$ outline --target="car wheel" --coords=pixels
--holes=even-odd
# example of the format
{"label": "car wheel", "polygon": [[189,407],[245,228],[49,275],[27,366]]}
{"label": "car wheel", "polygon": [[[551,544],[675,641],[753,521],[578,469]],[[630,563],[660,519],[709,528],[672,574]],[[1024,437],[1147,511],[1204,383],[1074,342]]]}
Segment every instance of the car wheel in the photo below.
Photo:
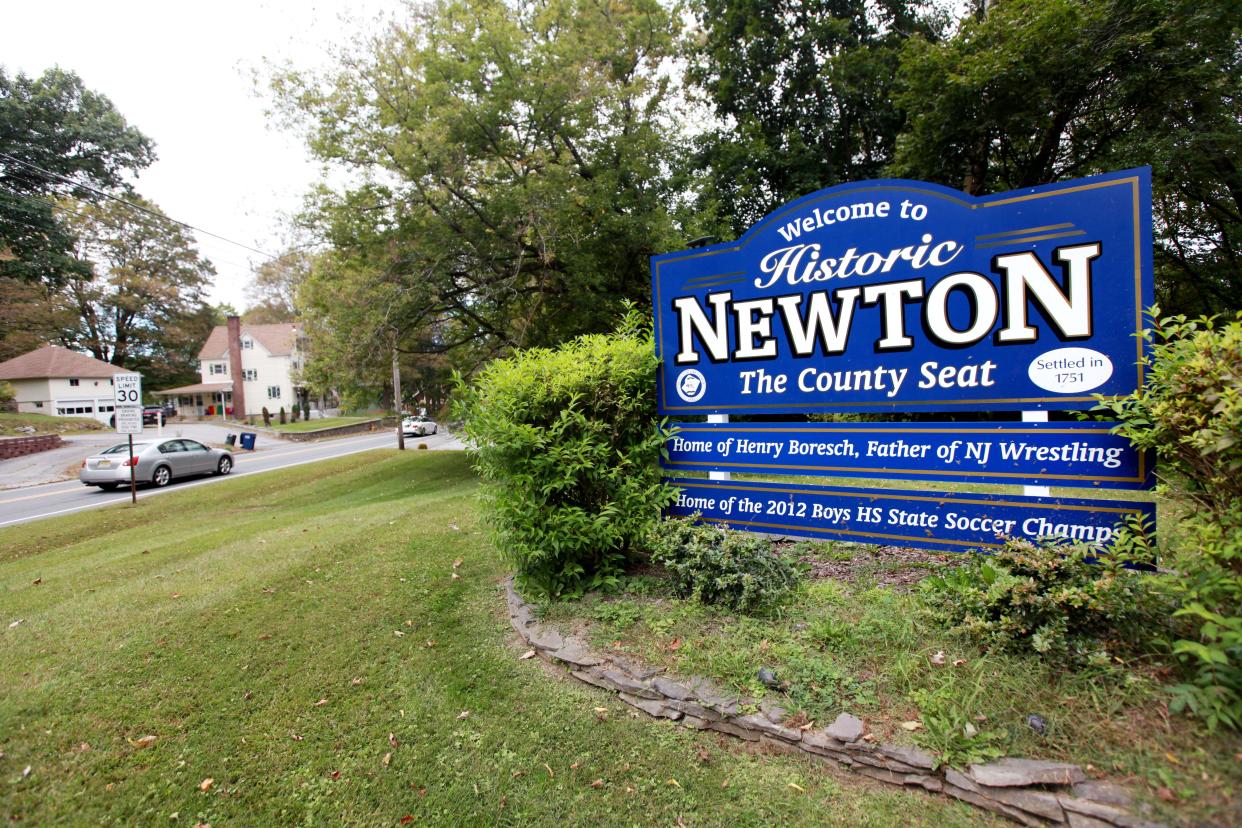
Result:
{"label": "car wheel", "polygon": [[157,487],[165,487],[171,480],[172,476],[169,467],[164,465],[159,465],[154,471],[152,481],[153,485]]}
{"label": "car wheel", "polygon": [[232,459],[226,456],[220,458],[217,469],[217,474],[222,475],[226,475],[230,473],[233,465]]}
{"label": "car wheel", "polygon": [[115,415],[112,415],[109,422],[110,427],[111,427],[115,428],[116,424],[116,419]]}
{"label": "car wheel", "polygon": [[100,489],[104,491],[113,491],[117,489],[119,484],[114,482],[110,483],[103,483],[97,484]]}
{"label": "car wheel", "polygon": [[438,430],[438,426],[434,427],[431,433],[433,436],[437,434]]}

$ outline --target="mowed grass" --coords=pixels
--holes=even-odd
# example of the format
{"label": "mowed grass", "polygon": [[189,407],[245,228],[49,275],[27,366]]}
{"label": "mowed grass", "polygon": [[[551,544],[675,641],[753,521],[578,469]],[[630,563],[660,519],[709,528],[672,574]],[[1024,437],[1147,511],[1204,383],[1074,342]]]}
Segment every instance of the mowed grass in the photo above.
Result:
{"label": "mowed grass", "polygon": [[113,507],[0,530],[0,819],[18,824],[233,825],[910,825],[949,826],[997,823],[955,802],[866,782],[798,758],[765,755],[723,736],[693,732],[638,716],[607,694],[580,685],[535,659],[520,660],[497,587],[506,570],[482,531],[475,501],[475,480],[461,454],[383,451],[141,499],[137,506]]}
{"label": "mowed grass", "polygon": [[302,420],[281,424],[274,418],[270,428],[277,431],[288,432],[304,432],[350,425],[376,419],[368,417],[333,417],[309,420]]}
{"label": "mowed grass", "polygon": [[29,413],[18,413],[0,412],[0,436],[23,436],[19,429],[33,427],[40,434],[61,434],[105,430],[107,426],[95,419],[84,417],[62,417]]}

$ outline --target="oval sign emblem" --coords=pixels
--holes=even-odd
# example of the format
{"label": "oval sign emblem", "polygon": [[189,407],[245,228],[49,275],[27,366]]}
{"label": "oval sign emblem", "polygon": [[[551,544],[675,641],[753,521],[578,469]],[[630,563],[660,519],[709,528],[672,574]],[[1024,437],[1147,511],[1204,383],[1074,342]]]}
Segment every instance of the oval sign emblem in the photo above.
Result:
{"label": "oval sign emblem", "polygon": [[1076,347],[1066,347],[1049,351],[1035,358],[1028,368],[1028,376],[1035,385],[1049,392],[1067,394],[1088,392],[1104,384],[1111,376],[1114,370],[1110,358],[1106,355],[1091,349]]}

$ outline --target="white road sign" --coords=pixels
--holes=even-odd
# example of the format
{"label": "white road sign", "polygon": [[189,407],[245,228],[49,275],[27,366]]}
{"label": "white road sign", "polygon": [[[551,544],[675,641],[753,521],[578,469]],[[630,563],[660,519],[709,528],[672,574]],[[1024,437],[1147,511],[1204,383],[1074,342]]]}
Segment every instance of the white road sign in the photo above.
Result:
{"label": "white road sign", "polygon": [[142,401],[141,374],[131,373],[127,374],[114,374],[113,382],[116,406],[136,406],[141,407]]}
{"label": "white road sign", "polygon": [[142,406],[128,406],[117,406],[114,412],[117,434],[139,434],[143,433]]}

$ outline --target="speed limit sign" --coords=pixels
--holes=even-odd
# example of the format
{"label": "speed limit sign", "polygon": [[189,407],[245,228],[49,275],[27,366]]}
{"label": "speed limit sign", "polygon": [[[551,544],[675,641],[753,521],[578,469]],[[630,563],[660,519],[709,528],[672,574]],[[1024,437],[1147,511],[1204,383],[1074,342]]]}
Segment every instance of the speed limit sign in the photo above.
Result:
{"label": "speed limit sign", "polygon": [[114,374],[113,379],[116,406],[140,406],[142,401],[141,374],[135,373],[128,374]]}

